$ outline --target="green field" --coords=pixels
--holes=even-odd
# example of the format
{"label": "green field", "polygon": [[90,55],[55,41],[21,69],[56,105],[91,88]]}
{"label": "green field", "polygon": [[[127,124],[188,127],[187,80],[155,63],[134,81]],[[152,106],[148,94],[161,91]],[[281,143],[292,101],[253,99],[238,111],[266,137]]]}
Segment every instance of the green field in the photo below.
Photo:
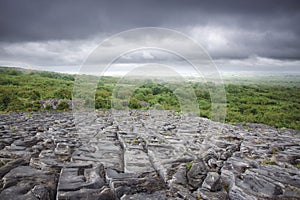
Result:
{"label": "green field", "polygon": [[[247,77],[225,77],[225,87],[227,103],[226,123],[260,123],[282,128],[300,129],[300,77],[295,75],[279,75],[275,76]],[[159,82],[136,80],[130,80],[118,84],[119,78],[113,77],[102,77],[97,85],[95,96],[95,109],[111,109],[112,105],[111,99],[113,95],[118,101],[114,101],[113,108],[118,109],[122,109],[126,103],[126,97],[130,94],[129,108],[134,109],[150,109],[154,108],[181,111],[179,101],[173,91],[180,85],[179,95],[185,96],[184,87],[192,88],[196,95],[201,117],[211,118],[211,102],[210,91],[214,91],[218,90],[218,86],[213,83],[186,82],[183,87],[182,83]],[[39,100],[56,98],[68,100],[72,99],[72,92],[76,75],[62,74],[52,72],[32,71],[1,67],[0,72],[0,112],[25,111],[37,111],[42,110]],[[140,86],[131,94],[128,88],[137,81],[141,81]],[[59,106],[58,110],[67,110],[66,106]],[[88,104],[94,101],[87,98],[84,103]],[[119,91],[114,89],[119,86]],[[52,108],[44,108],[49,111]],[[81,96],[84,98],[84,91]]]}

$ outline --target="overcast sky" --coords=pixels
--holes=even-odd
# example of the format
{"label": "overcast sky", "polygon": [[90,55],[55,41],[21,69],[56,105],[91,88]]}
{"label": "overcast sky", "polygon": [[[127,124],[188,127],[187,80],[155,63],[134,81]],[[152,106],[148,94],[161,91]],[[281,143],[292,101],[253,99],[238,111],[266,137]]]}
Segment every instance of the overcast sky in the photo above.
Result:
{"label": "overcast sky", "polygon": [[[241,1],[223,0],[218,1],[212,0],[208,1],[194,0],[130,0],[125,1],[103,0],[87,0],[83,1],[69,0],[46,1],[40,0],[0,0],[0,66],[12,66],[66,72],[77,72],[80,66],[94,49],[104,40],[113,35],[129,29],[145,27],[158,27],[171,29],[181,32],[199,43],[207,52],[221,70],[274,70],[282,72],[291,71],[300,72],[300,0],[263,0]],[[130,65],[130,61],[135,62],[143,62],[143,59],[151,59],[158,62],[163,58],[150,52],[141,51],[140,56],[136,53],[119,60],[120,64]],[[122,45],[129,45],[133,42],[139,42],[138,36],[136,40],[122,40]],[[177,45],[181,45],[179,40]],[[185,47],[188,52],[189,47]]]}

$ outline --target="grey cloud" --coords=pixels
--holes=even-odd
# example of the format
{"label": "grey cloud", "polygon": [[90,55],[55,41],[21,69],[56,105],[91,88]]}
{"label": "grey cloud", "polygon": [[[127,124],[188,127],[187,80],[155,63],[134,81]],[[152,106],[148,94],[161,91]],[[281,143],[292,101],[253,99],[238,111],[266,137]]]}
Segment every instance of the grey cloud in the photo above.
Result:
{"label": "grey cloud", "polygon": [[[245,59],[252,56],[264,57],[276,59],[295,60],[300,60],[300,28],[299,24],[300,18],[300,4],[298,0],[265,0],[243,1],[228,0],[224,1],[174,0],[135,0],[125,1],[103,0],[92,0],[80,1],[74,0],[54,1],[24,0],[20,1],[12,0],[1,0],[0,5],[0,60],[10,60],[27,61],[35,65],[72,65],[83,60],[96,45],[96,41],[100,41],[111,35],[132,28],[151,26],[171,28],[185,33],[196,40],[205,47],[213,59]],[[139,36],[127,39],[124,43],[137,42],[144,38]],[[32,43],[37,45],[40,51],[26,52],[26,48],[34,50]],[[198,28],[198,31],[193,31]],[[160,39],[158,34],[157,39]]]}
{"label": "grey cloud", "polygon": [[142,0],[118,1],[108,0],[96,1],[98,0],[76,1],[67,0],[61,1],[50,1],[28,0],[17,1],[13,0],[3,0],[0,4],[0,24],[1,26],[0,39],[7,41],[69,39],[85,38],[100,32],[107,32],[114,33],[131,28],[146,26],[163,26],[171,28],[186,26],[217,24],[222,24],[230,26],[237,26],[245,28],[258,29],[287,28],[294,32],[299,33],[299,29],[296,25],[299,21],[299,15],[300,3],[296,0],[281,1],[277,0],[247,1],[235,1],[231,0],[225,1],[209,1],[189,0],[185,1],[177,0],[152,1]]}

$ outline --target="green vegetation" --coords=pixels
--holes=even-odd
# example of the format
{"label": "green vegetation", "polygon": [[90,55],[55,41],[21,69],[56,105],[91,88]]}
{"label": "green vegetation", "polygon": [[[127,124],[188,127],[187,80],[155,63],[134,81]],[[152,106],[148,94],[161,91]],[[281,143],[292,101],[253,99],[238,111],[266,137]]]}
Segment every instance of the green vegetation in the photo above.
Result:
{"label": "green vegetation", "polygon": [[67,102],[65,101],[60,102],[57,106],[57,110],[61,111],[65,111],[69,110],[69,106]]}
{"label": "green vegetation", "polygon": [[269,158],[265,160],[262,161],[262,164],[269,165],[276,165],[275,158],[275,154],[276,156],[277,152],[278,151],[274,150],[273,149],[271,158]]}
{"label": "green vegetation", "polygon": [[193,162],[193,161],[186,163],[186,171],[188,171],[192,168]]}
{"label": "green vegetation", "polygon": [[276,162],[272,160],[266,160],[261,162],[263,163],[261,164],[268,165],[276,165]]}
{"label": "green vegetation", "polygon": [[6,161],[2,160],[0,160],[0,168],[5,166],[7,163]]}
{"label": "green vegetation", "polygon": [[139,141],[136,135],[133,140],[133,143],[137,145],[138,143],[139,145]]}
{"label": "green vegetation", "polygon": [[[226,80],[225,85],[227,102],[220,101],[215,103],[227,103],[226,123],[262,123],[277,127],[284,128],[300,129],[300,80],[298,76],[290,75],[286,77],[250,78],[241,78],[238,80]],[[205,83],[193,82],[187,82],[184,84],[174,81],[167,82],[136,79],[119,82],[119,78],[113,77],[101,77],[95,89],[95,109],[124,109],[126,108],[148,110],[146,109],[174,110],[180,112],[185,105],[185,110],[193,110],[192,103],[189,101],[190,97],[186,90],[191,87],[195,95],[200,111],[200,116],[210,118],[212,109],[211,96],[211,92],[218,94],[219,88],[216,84],[209,82]],[[52,109],[51,107],[41,108],[39,101],[52,98],[63,99],[57,107],[60,111],[68,110],[68,105],[66,101],[72,99],[72,94],[74,83],[76,76],[51,72],[37,72],[0,67],[0,112],[21,111],[37,111],[43,109],[48,110]],[[86,100],[83,104],[92,106],[93,99],[89,98],[85,99],[87,95],[87,90],[91,88],[92,84],[88,84],[89,81],[96,78],[91,76],[86,76],[86,81],[81,82],[87,86],[75,94]],[[135,84],[139,87],[134,88]]]}
{"label": "green vegetation", "polygon": [[37,111],[41,109],[41,106],[38,100],[55,98],[64,99],[71,99],[71,92],[73,88],[74,76],[50,72],[32,72],[23,70],[23,71],[11,68],[0,68],[0,111],[4,112],[15,111]]}
{"label": "green vegetation", "polygon": [[224,184],[224,188],[227,193],[229,192],[230,188],[228,187],[230,187],[228,183],[224,183],[223,186]]}

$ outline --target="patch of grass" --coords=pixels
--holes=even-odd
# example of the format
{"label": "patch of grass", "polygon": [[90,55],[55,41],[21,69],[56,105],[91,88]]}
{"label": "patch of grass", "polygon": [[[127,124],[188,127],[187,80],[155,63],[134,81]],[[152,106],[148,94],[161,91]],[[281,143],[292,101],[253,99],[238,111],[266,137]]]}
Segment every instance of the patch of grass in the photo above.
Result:
{"label": "patch of grass", "polygon": [[6,161],[1,160],[0,163],[0,168],[5,166],[7,163]]}
{"label": "patch of grass", "polygon": [[247,124],[247,122],[243,121],[242,120],[242,124],[241,122],[242,126],[244,126],[248,127]]}
{"label": "patch of grass", "polygon": [[265,165],[276,165],[276,162],[272,159],[268,159],[270,160],[263,160],[261,163]]}
{"label": "patch of grass", "polygon": [[246,125],[246,130],[251,131],[254,129],[252,128],[248,125]]}
{"label": "patch of grass", "polygon": [[57,110],[60,111],[68,111],[69,110],[69,106],[67,102],[65,101],[60,102],[57,106]]}
{"label": "patch of grass", "polygon": [[262,144],[262,141],[258,139],[253,141],[252,140],[252,144]]}
{"label": "patch of grass", "polygon": [[273,155],[276,155],[278,151],[276,150],[278,149],[273,149],[272,152]]}
{"label": "patch of grass", "polygon": [[276,165],[276,162],[269,160],[265,161],[264,160],[263,164],[270,165]]}
{"label": "patch of grass", "polygon": [[229,184],[225,183],[224,184],[224,188],[227,193],[229,192]]}
{"label": "patch of grass", "polygon": [[296,164],[294,166],[299,169],[300,169],[300,163]]}
{"label": "patch of grass", "polygon": [[139,144],[139,141],[137,137],[135,135],[133,142],[135,144]]}
{"label": "patch of grass", "polygon": [[186,163],[186,169],[188,172],[191,168],[193,164],[193,161]]}

